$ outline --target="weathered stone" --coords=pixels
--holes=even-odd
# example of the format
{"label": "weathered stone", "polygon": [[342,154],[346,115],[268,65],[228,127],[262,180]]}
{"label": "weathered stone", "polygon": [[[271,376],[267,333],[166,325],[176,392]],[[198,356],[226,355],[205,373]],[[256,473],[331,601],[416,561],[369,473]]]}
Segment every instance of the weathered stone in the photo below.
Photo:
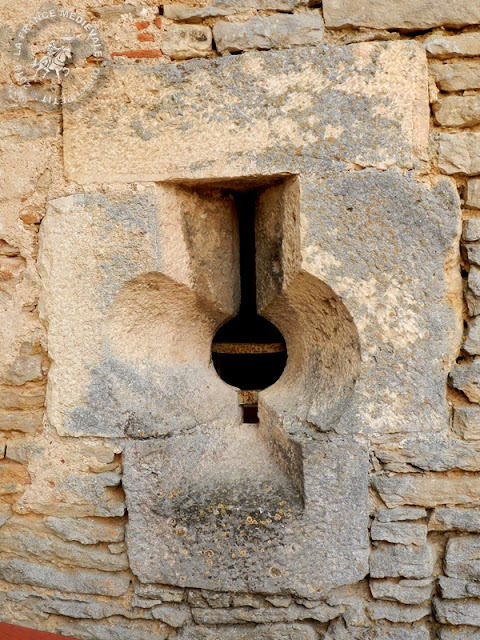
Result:
{"label": "weathered stone", "polygon": [[480,3],[476,0],[451,0],[447,3],[438,3],[433,0],[429,0],[420,4],[415,0],[404,0],[393,4],[388,0],[367,1],[360,4],[354,0],[324,0],[323,8],[326,25],[330,27],[342,27],[351,26],[384,29],[414,30],[427,29],[438,26],[460,27],[480,22]]}
{"label": "weathered stone", "polygon": [[370,616],[374,620],[386,620],[397,623],[406,622],[408,623],[417,621],[431,614],[430,606],[422,606],[406,605],[383,602],[376,602],[369,604],[367,608]]}
{"label": "weathered stone", "polygon": [[469,504],[473,506],[480,504],[480,478],[474,474],[465,474],[461,476],[442,476],[436,473],[414,474],[403,475],[399,474],[386,475],[380,472],[372,475],[372,482],[386,504],[391,507],[407,504],[423,506],[429,508],[449,504]]}
{"label": "weathered stone", "polygon": [[480,626],[480,602],[469,601],[443,600],[436,597],[432,601],[435,618],[440,622],[444,624]]}
{"label": "weathered stone", "polygon": [[91,7],[91,10],[94,15],[104,21],[112,21],[120,19],[123,16],[142,17],[142,7],[126,3],[114,6]]}
{"label": "weathered stone", "polygon": [[152,610],[153,618],[161,621],[170,626],[176,628],[184,626],[191,618],[189,609],[187,607],[180,605],[174,605],[163,604],[155,607]]}
{"label": "weathered stone", "polygon": [[430,577],[433,571],[435,556],[433,547],[426,545],[422,547],[400,545],[380,544],[372,550],[370,562],[370,574],[372,578],[401,577],[420,579]]}
{"label": "weathered stone", "polygon": [[468,285],[469,289],[472,293],[474,295],[478,297],[480,294],[480,268],[474,265],[470,265],[470,270],[468,276]]}
{"label": "weathered stone", "polygon": [[439,166],[441,170],[448,174],[457,174],[474,175],[480,173],[480,133],[470,132],[462,132],[451,134],[444,133],[440,135],[439,156]]}
{"label": "weathered stone", "polygon": [[441,64],[441,63],[430,65],[429,70],[434,76],[438,87],[443,91],[460,91],[470,89],[475,89],[480,88],[480,61],[476,60],[469,61],[463,59],[462,61],[454,62],[450,64]]}
{"label": "weathered stone", "polygon": [[450,96],[442,98],[433,104],[433,110],[437,123],[443,126],[450,127],[471,127],[480,123],[480,96]]}
{"label": "weathered stone", "polygon": [[10,591],[8,596],[11,600],[13,597],[24,602],[29,605],[32,609],[45,613],[64,616],[75,619],[99,620],[116,616],[122,616],[129,619],[152,619],[151,612],[139,609],[134,610],[127,604],[123,601],[116,599],[110,599],[108,601],[83,597],[77,594],[73,597],[65,594],[58,594],[57,597],[43,594],[34,594],[30,595],[28,591],[24,592],[14,592]]}
{"label": "weathered stone", "polygon": [[[464,344],[464,348],[469,354],[474,355],[480,355],[480,318],[476,317],[469,320],[468,323],[468,330],[466,339]],[[477,247],[477,244],[472,246]],[[480,249],[480,245],[478,245],[479,250]]]}
{"label": "weathered stone", "polygon": [[480,218],[470,218],[464,221],[463,228],[462,237],[465,242],[475,242],[480,240]]}
{"label": "weathered stone", "polygon": [[155,621],[143,620],[128,620],[121,616],[113,616],[105,620],[100,621],[80,620],[70,620],[64,617],[57,617],[51,616],[50,619],[54,625],[53,630],[57,633],[88,640],[166,640],[172,636],[172,629],[163,623]]}
{"label": "weathered stone", "polygon": [[198,624],[224,624],[247,623],[263,623],[290,622],[306,620],[313,620],[321,622],[325,622],[334,619],[343,613],[346,608],[341,606],[331,607],[325,604],[320,604],[309,609],[298,605],[292,605],[287,608],[282,608],[272,607],[261,609],[250,608],[226,609],[219,609],[193,608],[192,613],[194,621]]}
{"label": "weathered stone", "polygon": [[322,42],[324,34],[324,25],[320,14],[312,13],[308,14],[280,14],[251,19],[244,22],[236,22],[220,21],[216,23],[213,29],[213,34],[217,50],[222,54],[240,52],[255,49],[263,50],[272,49],[283,49],[298,45],[316,45]]}
{"label": "weathered stone", "polygon": [[0,431],[19,431],[25,433],[34,433],[42,426],[44,414],[43,409],[36,411],[0,411]]}
{"label": "weathered stone", "polygon": [[0,460],[0,495],[7,495],[21,493],[30,481],[30,477],[27,469],[25,466],[9,460]]}
{"label": "weathered stone", "polygon": [[[285,51],[255,52],[208,61],[194,60],[174,66],[162,65],[153,70],[149,67],[119,66],[111,70],[108,83],[95,92],[96,113],[93,119],[87,102],[64,114],[65,171],[68,177],[77,182],[97,182],[183,179],[181,180],[279,174],[345,169],[351,164],[383,168],[393,165],[413,167],[417,157],[426,158],[429,115],[425,54],[413,43],[400,41],[388,43],[363,43],[345,47],[299,48],[294,52]],[[85,162],[84,151],[86,141],[89,148],[89,162]],[[65,82],[75,75],[84,73],[78,70],[70,73]],[[204,117],[213,109],[216,118]]]}
{"label": "weathered stone", "polygon": [[25,522],[22,526],[22,518],[15,517],[11,519],[7,524],[0,528],[0,550],[4,553],[10,553],[30,558],[39,557],[47,561],[58,561],[65,564],[94,569],[101,567],[105,571],[118,571],[128,569],[128,562],[126,554],[111,554],[100,548],[94,547],[87,548],[83,545],[72,542],[66,542],[57,537],[44,532],[40,526],[32,526],[36,523]]}
{"label": "weathered stone", "polygon": [[425,40],[424,45],[427,51],[432,55],[439,58],[448,58],[460,56],[470,57],[480,55],[480,34],[477,32],[468,32],[452,36],[432,35]]}
{"label": "weathered stone", "polygon": [[[480,178],[467,180],[467,185],[465,203],[466,206],[477,209],[480,209]],[[466,223],[473,222],[473,224],[478,224],[480,221],[475,222],[475,219],[470,219]],[[479,239],[477,237],[475,240]]]}
{"label": "weathered stone", "polygon": [[43,564],[36,559],[32,561],[3,554],[0,560],[0,577],[7,582],[15,584],[23,584],[50,589],[56,589],[66,592],[103,595],[117,597],[123,596],[128,590],[131,578],[129,573],[111,572],[89,569],[81,569],[76,566],[74,570],[63,569],[50,565]]}
{"label": "weathered stone", "polygon": [[478,560],[480,552],[480,536],[466,536],[468,537],[450,538],[447,543],[445,559],[445,571],[448,576],[463,579],[478,580],[480,577],[480,564]]}
{"label": "weathered stone", "polygon": [[174,3],[165,5],[164,10],[165,17],[172,20],[196,22],[209,17],[218,17],[230,15],[251,9],[281,11],[291,11],[298,5],[306,4],[304,0],[216,0],[204,6],[188,6],[184,4]]}
{"label": "weathered stone", "polygon": [[456,530],[472,532],[480,532],[480,509],[436,508],[429,521],[429,530]]}
{"label": "weathered stone", "polygon": [[480,631],[470,628],[454,629],[440,628],[438,631],[438,636],[439,640],[480,640]]}
{"label": "weathered stone", "polygon": [[[453,429],[457,434],[466,440],[480,440],[480,407],[473,404],[465,407],[456,407],[453,411]],[[476,351],[478,350],[469,344],[469,348]]]}
{"label": "weathered stone", "polygon": [[22,385],[27,382],[43,379],[42,365],[43,353],[38,353],[39,349],[28,343],[25,343],[21,346],[20,351],[15,360],[2,378],[3,384]]}
{"label": "weathered stone", "polygon": [[426,510],[418,507],[399,507],[391,509],[381,508],[376,512],[375,517],[379,522],[393,522],[409,520],[417,520],[425,518],[427,514]]}
{"label": "weathered stone", "polygon": [[377,599],[392,600],[405,604],[421,604],[430,598],[434,589],[434,584],[433,579],[429,578],[422,580],[401,580],[397,582],[386,580],[380,580],[370,579],[369,585],[372,596]]}
{"label": "weathered stone", "polygon": [[467,590],[468,581],[444,576],[438,576],[438,583],[442,598],[453,599],[460,599],[469,597],[469,594]]}
{"label": "weathered stone", "polygon": [[164,602],[181,602],[185,597],[185,593],[183,589],[177,587],[160,585],[144,585],[135,581],[134,586],[135,593],[142,598],[158,599]]}
{"label": "weathered stone", "polygon": [[121,542],[124,538],[124,522],[109,520],[104,522],[87,518],[78,519],[74,518],[60,518],[50,517],[45,519],[46,526],[58,536],[66,541],[76,541],[85,545],[92,544],[96,544],[100,542]]}
{"label": "weathered stone", "polygon": [[413,543],[418,546],[426,544],[427,528],[426,524],[419,524],[404,522],[398,522],[384,523],[374,520],[371,527],[371,536],[372,540],[382,540],[393,543],[398,543],[406,545]]}
{"label": "weathered stone", "polygon": [[212,52],[212,31],[210,27],[198,25],[174,25],[169,26],[163,34],[161,43],[162,51],[164,54],[176,60],[184,60],[189,58],[204,57]]}
{"label": "weathered stone", "polygon": [[187,627],[182,631],[181,640],[218,640],[221,638],[227,640],[252,640],[252,636],[257,640],[317,640],[317,635],[313,627],[307,624],[292,623],[288,624],[276,623],[274,624],[250,626],[240,625],[236,626],[224,625],[220,629],[217,627],[209,627],[201,626]]}
{"label": "weathered stone", "polygon": [[45,387],[42,385],[28,385],[16,386],[0,386],[0,409],[20,409],[24,410],[33,409],[39,409],[44,406],[45,396]]}
{"label": "weathered stone", "polygon": [[[466,362],[462,362],[453,366],[450,375],[450,382],[451,386],[464,392],[471,402],[480,402],[480,358],[476,357],[472,361]],[[472,284],[469,280],[469,285],[472,289]],[[478,271],[480,275],[480,267]],[[470,273],[472,273],[473,266]]]}

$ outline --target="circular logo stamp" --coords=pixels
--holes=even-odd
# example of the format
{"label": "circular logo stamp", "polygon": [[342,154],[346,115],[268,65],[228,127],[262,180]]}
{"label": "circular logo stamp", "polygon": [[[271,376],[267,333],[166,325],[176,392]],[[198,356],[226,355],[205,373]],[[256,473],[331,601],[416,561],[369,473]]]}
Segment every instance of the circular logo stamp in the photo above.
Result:
{"label": "circular logo stamp", "polygon": [[[85,18],[74,11],[49,5],[47,9],[41,10],[19,29],[13,41],[13,71],[15,83],[28,93],[28,98],[54,105],[76,103],[91,95],[102,74],[102,68],[106,66],[105,47],[96,27]],[[72,69],[81,67],[83,71],[64,83]]]}

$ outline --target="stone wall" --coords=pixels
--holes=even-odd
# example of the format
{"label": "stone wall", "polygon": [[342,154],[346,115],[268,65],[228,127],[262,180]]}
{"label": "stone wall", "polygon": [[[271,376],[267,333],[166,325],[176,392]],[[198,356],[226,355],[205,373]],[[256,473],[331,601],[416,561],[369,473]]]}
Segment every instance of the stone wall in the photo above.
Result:
{"label": "stone wall", "polygon": [[[480,7],[478,0],[427,1],[281,0],[220,0],[159,5],[145,1],[100,6],[87,0],[62,5],[91,21],[102,37],[110,62],[96,91],[74,109],[24,98],[13,70],[14,36],[42,7],[31,1],[0,7],[0,127],[2,131],[2,191],[0,232],[0,620],[88,640],[224,640],[478,640],[480,633],[480,131]],[[231,272],[208,262],[216,250],[227,256],[221,212],[230,206],[221,189],[241,189],[245,175],[255,188],[278,189],[273,179],[287,180],[281,207],[276,192],[265,208],[285,230],[289,245],[278,250],[289,285],[264,307],[289,336],[289,317],[298,317],[311,351],[329,350],[301,314],[306,305],[322,318],[334,308],[346,328],[334,350],[353,363],[337,387],[352,386],[360,402],[337,411],[336,395],[323,406],[314,399],[329,393],[321,384],[306,400],[301,391],[324,374],[322,357],[312,360],[301,386],[294,371],[280,392],[263,397],[264,423],[281,412],[289,438],[303,450],[303,480],[313,499],[307,526],[325,528],[323,541],[298,560],[300,578],[277,587],[264,578],[230,581],[230,567],[221,565],[217,588],[205,588],[193,560],[183,581],[168,571],[182,526],[175,524],[174,545],[155,520],[146,532],[138,523],[153,484],[141,469],[168,483],[167,463],[182,451],[148,462],[160,434],[148,422],[150,441],[134,422],[125,433],[114,417],[140,401],[118,373],[114,357],[144,359],[142,340],[125,330],[135,310],[153,304],[143,293],[143,273],[167,274],[153,286],[160,306],[175,279],[174,300],[184,300],[183,317],[167,309],[163,325],[155,314],[136,317],[142,330],[165,338],[153,356],[185,385],[184,395],[162,382],[165,394],[156,416],[172,398],[186,408],[173,420],[190,450],[219,446],[212,433],[189,442],[190,416],[201,424],[236,418],[226,390],[218,386],[207,400],[196,385],[205,372],[209,330],[236,307],[224,284]],[[186,97],[158,116],[157,100],[175,82],[183,85]],[[233,115],[222,108],[231,78],[243,78]],[[201,223],[213,210],[218,214],[214,245]],[[108,363],[100,358],[105,325],[113,354]],[[175,224],[192,228],[192,243],[186,249]],[[183,326],[182,358],[170,349]],[[301,219],[288,226],[291,196]],[[253,456],[240,462],[254,475],[259,468]],[[194,313],[201,317],[203,333],[187,323]],[[325,427],[325,411],[341,415]],[[89,70],[88,56],[72,80]],[[249,79],[266,94],[249,93]],[[336,517],[318,515],[323,503]],[[264,107],[274,123],[266,132]],[[294,420],[302,411],[308,428]],[[355,361],[359,340],[363,366]],[[158,554],[145,554],[158,540]],[[103,384],[113,405],[105,406]],[[277,114],[295,113],[287,123]],[[299,373],[306,362],[295,355]],[[319,96],[326,77],[332,84]],[[259,103],[269,91],[275,100]],[[186,375],[185,362],[198,369]],[[387,283],[377,273],[395,275]],[[259,569],[256,555],[249,571]]]}

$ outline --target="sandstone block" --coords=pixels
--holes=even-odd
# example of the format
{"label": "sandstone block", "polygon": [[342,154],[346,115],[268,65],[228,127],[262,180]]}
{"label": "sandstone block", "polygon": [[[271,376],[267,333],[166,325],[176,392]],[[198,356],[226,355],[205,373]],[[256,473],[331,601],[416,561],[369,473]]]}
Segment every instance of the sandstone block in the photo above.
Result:
{"label": "sandstone block", "polygon": [[435,587],[433,579],[428,578],[423,580],[401,580],[397,582],[386,580],[380,580],[370,579],[369,586],[373,597],[377,599],[388,600],[393,600],[407,605],[416,604],[421,604],[430,598]]}
{"label": "sandstone block", "polygon": [[432,573],[435,558],[433,547],[426,545],[419,547],[412,545],[409,546],[403,545],[379,544],[372,552],[370,562],[370,574],[372,578],[401,577],[418,579],[430,577]]}
{"label": "sandstone block", "polygon": [[480,173],[480,133],[470,132],[462,132],[451,134],[440,134],[439,157],[439,166],[441,170],[448,174],[455,174],[474,175]]}
{"label": "sandstone block", "polygon": [[7,582],[14,584],[22,584],[74,593],[94,594],[118,597],[125,595],[129,587],[131,577],[129,573],[111,572],[89,569],[81,569],[76,566],[74,570],[62,569],[55,566],[43,564],[36,559],[32,561],[4,554],[0,559],[0,577]]}
{"label": "sandstone block", "polygon": [[480,96],[449,96],[436,101],[433,106],[433,111],[438,124],[448,127],[471,127],[480,123]]}
{"label": "sandstone block", "polygon": [[417,621],[431,614],[430,606],[424,606],[406,605],[384,602],[374,602],[367,606],[368,613],[373,620],[387,620],[396,623],[409,623]]}
{"label": "sandstone block", "polygon": [[[453,366],[450,375],[450,382],[451,386],[464,392],[471,402],[480,402],[480,358],[476,357],[470,362],[462,362]],[[480,285],[480,268],[475,268],[478,272]],[[469,282],[470,287],[475,294],[476,291]],[[468,277],[472,272],[473,266]]]}
{"label": "sandstone block", "polygon": [[404,522],[394,522],[384,523],[374,520],[371,527],[371,536],[372,540],[382,540],[393,543],[397,543],[407,545],[412,543],[418,546],[426,544],[427,530],[426,524],[419,524]]}
{"label": "sandstone block", "polygon": [[[478,178],[476,179],[471,179],[467,181],[467,186],[465,202],[466,206],[477,209],[480,209],[480,179]],[[477,223],[477,225],[480,221],[480,219]]]}
{"label": "sandstone block", "polygon": [[174,3],[165,5],[164,10],[165,17],[171,20],[179,21],[196,22],[211,17],[218,17],[230,15],[251,9],[279,11],[292,11],[298,5],[305,4],[304,0],[215,0],[204,6],[189,6],[179,3]]}
{"label": "sandstone block", "polygon": [[470,218],[464,221],[463,228],[462,237],[464,241],[469,242],[475,242],[480,240],[480,218]]}
{"label": "sandstone block", "polygon": [[124,523],[113,520],[103,521],[90,518],[63,518],[47,517],[45,521],[46,526],[58,536],[66,541],[75,541],[85,545],[96,544],[100,542],[108,542],[112,543],[124,541]]}
{"label": "sandstone block", "polygon": [[429,530],[456,530],[472,532],[480,532],[480,509],[460,509],[459,508],[436,508],[429,522]]}
{"label": "sandstone block", "polygon": [[[255,52],[209,60],[192,60],[175,66],[161,65],[157,68],[120,65],[111,70],[109,81],[96,92],[96,116],[93,120],[88,103],[80,104],[74,112],[65,111],[64,124],[66,175],[78,182],[126,182],[200,179],[320,171],[335,171],[347,167],[349,162],[381,168],[394,165],[413,167],[417,157],[426,158],[429,117],[426,62],[424,52],[414,43],[400,41],[388,43],[360,43],[348,47],[298,48],[295,52],[285,51]],[[85,163],[85,143],[89,149],[89,161]],[[79,70],[69,74],[68,78],[84,72]],[[215,113],[215,118],[205,118],[206,113]],[[302,129],[308,121],[308,133]]]}
{"label": "sandstone block", "polygon": [[30,477],[26,467],[10,460],[0,460],[0,495],[6,495],[15,494],[23,492],[26,486],[30,481]]}
{"label": "sandstone block", "polygon": [[43,409],[38,411],[0,411],[0,431],[19,431],[25,433],[34,433],[42,426],[44,415]]}
{"label": "sandstone block", "polygon": [[215,24],[213,32],[217,50],[222,54],[240,52],[254,49],[265,50],[270,49],[287,48],[298,45],[316,45],[323,41],[324,29],[323,20],[319,14],[280,14],[251,19],[244,22],[236,22],[220,21]]}
{"label": "sandstone block", "polygon": [[45,398],[45,386],[41,385],[28,385],[16,386],[8,386],[0,385],[0,409],[18,409],[25,410],[40,409],[44,406]]}
{"label": "sandstone block", "polygon": [[208,26],[180,25],[170,25],[163,34],[161,43],[162,52],[168,56],[175,60],[184,60],[189,58],[204,57],[212,52],[212,30]]}
{"label": "sandstone block", "polygon": [[480,536],[466,536],[468,537],[450,538],[447,543],[445,559],[445,571],[448,576],[461,579],[478,580],[480,577],[480,563],[478,559],[480,552]]}
{"label": "sandstone block", "polygon": [[451,36],[432,35],[425,40],[424,45],[429,54],[442,59],[460,56],[478,56],[480,53],[480,33],[476,32],[468,32],[457,35]]}
{"label": "sandstone block", "polygon": [[427,515],[426,509],[415,507],[397,507],[392,509],[382,508],[377,511],[374,518],[379,522],[395,522],[409,520],[417,520],[425,518]]}
{"label": "sandstone block", "polygon": [[480,61],[476,60],[464,60],[448,64],[443,64],[439,63],[431,65],[429,69],[434,76],[438,87],[443,91],[460,91],[470,89],[475,89],[480,88]]}
{"label": "sandstone block", "polygon": [[387,505],[393,507],[399,506],[405,503],[427,507],[434,507],[446,504],[469,504],[473,506],[480,504],[480,479],[474,473],[463,476],[442,476],[435,473],[413,474],[397,474],[387,475],[380,472],[373,475],[372,480],[373,484]]}
{"label": "sandstone block", "polygon": [[442,600],[436,596],[432,601],[435,618],[440,622],[444,624],[480,626],[480,602],[469,601]]}
{"label": "sandstone block", "polygon": [[[464,348],[469,354],[474,355],[480,355],[480,320],[479,316],[469,320],[468,323],[468,330],[466,339],[464,344]],[[477,244],[472,246],[477,247]],[[478,245],[479,250],[480,249],[480,245]]]}
{"label": "sandstone block", "polygon": [[442,26],[459,27],[480,22],[480,3],[476,0],[451,0],[447,3],[439,3],[434,0],[429,0],[420,4],[417,0],[405,0],[393,3],[388,0],[367,1],[360,4],[354,0],[324,0],[323,8],[326,25],[330,27],[344,27],[348,26],[367,27],[378,29],[393,29],[406,30],[429,29],[436,26]]}

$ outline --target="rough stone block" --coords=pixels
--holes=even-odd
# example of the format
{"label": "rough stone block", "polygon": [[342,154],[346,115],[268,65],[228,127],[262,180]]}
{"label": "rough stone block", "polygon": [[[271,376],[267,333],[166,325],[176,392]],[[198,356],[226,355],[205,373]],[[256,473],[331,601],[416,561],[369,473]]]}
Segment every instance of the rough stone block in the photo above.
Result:
{"label": "rough stone block", "polygon": [[433,110],[437,123],[446,127],[471,127],[480,123],[480,96],[448,96],[441,99],[434,103]]}
{"label": "rough stone block", "polygon": [[[413,167],[418,157],[426,158],[429,117],[425,54],[413,42],[364,43],[343,47],[328,46],[275,52],[256,52],[207,61],[195,60],[173,66],[164,64],[157,67],[119,66],[112,69],[108,83],[95,94],[96,107],[94,119],[88,102],[64,113],[65,170],[69,178],[77,182],[122,182],[203,179],[318,171],[334,171],[347,168],[352,164],[384,168],[394,165]],[[84,72],[79,70],[69,74],[68,78]],[[88,163],[84,160],[86,145],[88,149]]]}
{"label": "rough stone block", "polygon": [[[465,202],[466,206],[476,209],[480,209],[480,179],[478,178],[476,179],[471,179],[467,181],[467,185]],[[477,225],[480,221],[480,219],[477,223]]]}
{"label": "rough stone block", "polygon": [[309,620],[321,622],[326,622],[336,618],[344,612],[345,608],[340,606],[334,607],[321,603],[309,608],[294,604],[286,608],[281,608],[271,607],[259,609],[251,608],[236,608],[224,609],[196,608],[192,608],[192,615],[195,622],[200,625],[247,623],[261,623],[292,622],[304,620]]}
{"label": "rough stone block", "polygon": [[0,411],[0,431],[16,431],[33,434],[42,426],[44,415],[43,409],[35,411],[23,411],[19,410],[13,411]]}
{"label": "rough stone block", "polygon": [[161,47],[164,54],[175,60],[181,60],[198,57],[204,57],[212,52],[212,32],[210,27],[198,25],[170,25],[162,35]]}
{"label": "rough stone block", "polygon": [[371,527],[371,536],[372,540],[383,540],[388,542],[408,545],[413,543],[418,546],[426,544],[427,530],[426,524],[418,524],[403,522],[396,522],[384,523],[374,520]]}
{"label": "rough stone block", "polygon": [[448,174],[455,174],[474,175],[480,173],[480,133],[470,132],[461,132],[459,133],[449,134],[445,133],[440,135],[439,155],[439,166],[441,170]]}
{"label": "rough stone block", "polygon": [[115,616],[102,620],[97,621],[93,620],[74,620],[61,616],[55,616],[51,615],[50,618],[54,625],[54,632],[73,637],[78,637],[85,640],[166,640],[172,637],[172,628],[159,621],[141,620],[129,620],[121,616]]}
{"label": "rough stone block", "polygon": [[203,6],[189,6],[179,3],[174,3],[165,5],[164,10],[165,17],[172,20],[196,22],[209,17],[218,17],[225,16],[252,9],[276,11],[291,11],[297,6],[306,4],[305,0],[215,0]]}
{"label": "rough stone block", "polygon": [[[480,318],[473,318],[468,321],[468,330],[466,339],[464,344],[464,348],[469,354],[474,355],[480,355]],[[478,245],[474,245],[475,247]],[[480,250],[480,244],[479,247]]]}
{"label": "rough stone block", "polygon": [[370,579],[369,585],[372,596],[377,599],[392,600],[408,605],[415,604],[421,604],[430,599],[435,586],[434,582],[432,578],[427,578],[422,580],[401,580],[397,582],[386,580],[380,580]]}
{"label": "rough stone block", "polygon": [[478,559],[480,555],[480,536],[465,536],[467,537],[450,538],[447,543],[445,559],[445,571],[448,576],[456,578],[475,580],[480,579],[480,563]]}
{"label": "rough stone block", "polygon": [[326,25],[330,27],[344,27],[348,26],[367,27],[378,29],[421,30],[439,26],[460,27],[480,22],[480,2],[476,0],[451,0],[446,3],[430,0],[420,3],[416,0],[405,0],[393,3],[388,0],[369,0],[360,4],[355,0],[324,0],[323,8]]}
{"label": "rough stone block", "polygon": [[6,409],[25,410],[40,409],[44,406],[45,400],[45,392],[46,390],[44,385],[27,385],[18,386],[0,386],[0,409]]}
{"label": "rough stone block", "polygon": [[30,477],[27,469],[25,466],[9,460],[0,460],[0,496],[5,495],[17,494],[23,492],[26,486],[30,481]]}
{"label": "rough stone block", "polygon": [[63,518],[47,517],[45,521],[46,526],[58,536],[66,541],[74,541],[86,545],[104,542],[116,543],[124,540],[124,522],[111,520],[107,521],[95,520],[91,518],[84,518],[80,519],[72,518]]}
{"label": "rough stone block", "polygon": [[430,606],[423,605],[425,606],[406,605],[384,602],[374,602],[367,606],[368,612],[372,620],[387,620],[396,623],[411,623],[422,619],[431,614]]}
{"label": "rough stone block", "polygon": [[467,32],[461,34],[452,36],[432,35],[425,40],[424,45],[427,51],[433,56],[444,59],[462,56],[468,57],[473,56],[478,56],[480,53],[480,33],[476,32]]}
{"label": "rough stone block", "polygon": [[[451,386],[464,392],[471,402],[480,402],[480,357],[475,357],[472,361],[466,362],[462,362],[453,366],[450,375],[450,382]],[[480,275],[480,269],[478,269],[479,273]]]}
{"label": "rough stone block", "polygon": [[460,629],[452,629],[440,628],[438,631],[438,636],[439,640],[480,640],[480,631],[470,628],[465,628]]}
{"label": "rough stone block", "polygon": [[480,61],[476,60],[469,61],[467,60],[453,62],[449,64],[436,64],[430,65],[429,70],[434,76],[438,87],[443,91],[459,91],[480,88]]}
{"label": "rough stone block", "polygon": [[383,544],[379,544],[372,552],[370,562],[370,574],[372,578],[402,577],[418,579],[430,577],[433,571],[434,562],[435,556],[433,547],[426,545],[422,547],[401,545]]}
{"label": "rough stone block", "polygon": [[429,522],[429,530],[456,530],[472,532],[480,532],[480,509],[460,509],[459,508],[436,508]]}
{"label": "rough stone block", "polygon": [[423,506],[429,508],[449,504],[467,504],[475,506],[480,504],[480,478],[474,474],[459,476],[445,476],[435,473],[413,474],[396,474],[388,475],[380,472],[372,475],[372,482],[386,504],[391,507],[409,504]]}
{"label": "rough stone block", "polygon": [[324,25],[320,14],[311,13],[307,14],[280,14],[251,19],[244,22],[236,22],[220,21],[216,23],[213,29],[213,34],[217,50],[222,54],[233,53],[255,49],[259,50],[274,49],[283,49],[298,45],[316,45],[322,42],[324,34]]}
{"label": "rough stone block", "polygon": [[480,240],[480,218],[470,218],[464,221],[463,228],[462,237],[464,241],[469,242],[475,242]]}
{"label": "rough stone block", "polygon": [[469,594],[467,590],[468,581],[444,576],[438,576],[438,584],[442,598],[451,599],[460,599],[469,597]]}
{"label": "rough stone block", "polygon": [[219,640],[219,633],[224,640],[251,640],[253,632],[255,640],[317,640],[317,635],[313,627],[307,624],[296,623],[286,624],[278,623],[276,624],[263,625],[259,624],[254,627],[243,625],[234,626],[226,625],[221,627],[220,633],[217,627],[212,627],[200,626],[188,627],[183,630],[182,640]]}
{"label": "rough stone block", "polygon": [[426,510],[418,507],[398,507],[393,509],[382,508],[377,511],[375,515],[376,520],[380,522],[395,522],[409,520],[417,520],[425,518],[427,514]]}
{"label": "rough stone block", "polygon": [[480,626],[480,602],[470,601],[472,600],[465,601],[445,600],[435,597],[432,603],[435,617],[439,622],[444,624]]}

